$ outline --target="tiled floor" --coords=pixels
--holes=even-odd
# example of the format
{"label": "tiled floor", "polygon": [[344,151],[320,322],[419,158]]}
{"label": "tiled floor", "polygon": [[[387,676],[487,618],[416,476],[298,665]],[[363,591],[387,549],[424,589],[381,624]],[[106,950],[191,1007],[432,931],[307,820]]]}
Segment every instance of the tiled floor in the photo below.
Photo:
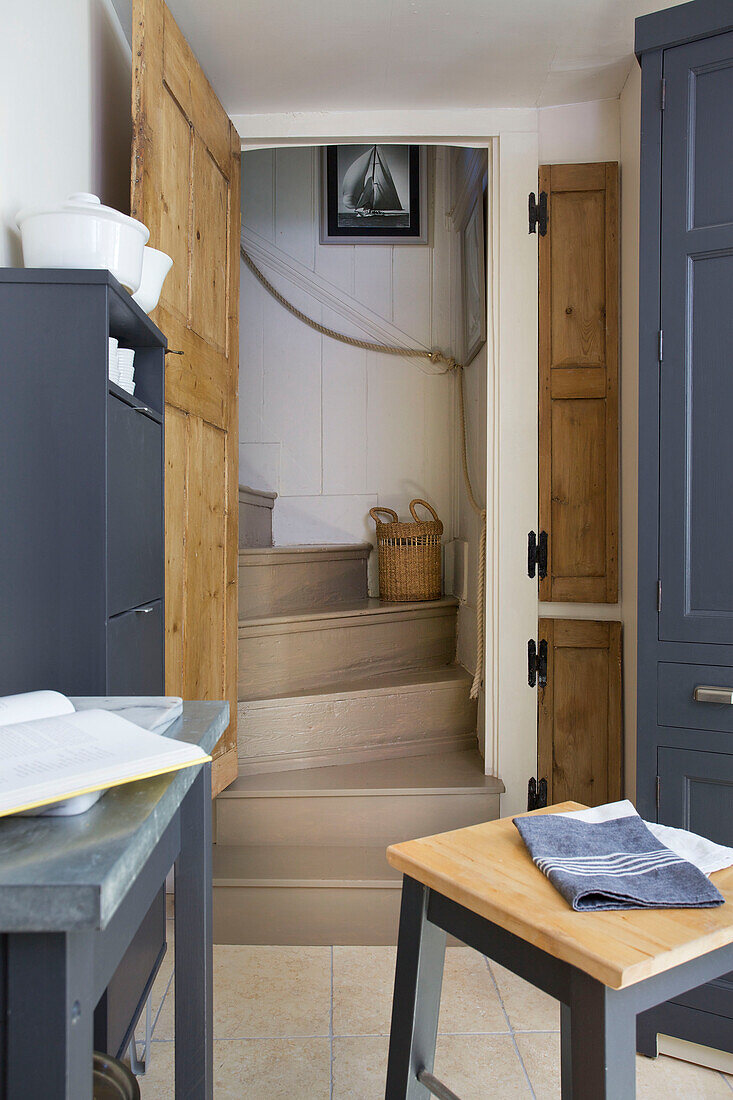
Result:
{"label": "tiled floor", "polygon": [[[214,950],[214,1052],[216,1100],[296,1100],[382,1100],[395,952],[388,947],[279,947],[217,946]],[[559,1097],[559,1016],[557,1003],[468,948],[450,947],[447,951],[435,1071],[464,1100],[531,1098],[546,1100]],[[656,1060],[637,1059],[637,1094],[640,1098],[733,1099],[733,1078],[662,1056]],[[172,942],[154,991],[153,1011],[157,1016],[150,1070],[140,1081],[143,1100],[173,1100],[173,989]]]}

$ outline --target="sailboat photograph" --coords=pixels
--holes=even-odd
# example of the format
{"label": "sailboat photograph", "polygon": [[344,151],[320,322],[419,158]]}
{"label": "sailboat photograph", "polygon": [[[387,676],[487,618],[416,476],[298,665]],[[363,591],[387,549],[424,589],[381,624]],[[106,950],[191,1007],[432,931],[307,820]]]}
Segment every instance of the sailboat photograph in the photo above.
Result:
{"label": "sailboat photograph", "polygon": [[426,180],[424,155],[418,147],[406,145],[353,145],[331,146],[324,149],[323,170],[324,180],[321,243],[353,243],[356,239],[361,243],[427,243]]}

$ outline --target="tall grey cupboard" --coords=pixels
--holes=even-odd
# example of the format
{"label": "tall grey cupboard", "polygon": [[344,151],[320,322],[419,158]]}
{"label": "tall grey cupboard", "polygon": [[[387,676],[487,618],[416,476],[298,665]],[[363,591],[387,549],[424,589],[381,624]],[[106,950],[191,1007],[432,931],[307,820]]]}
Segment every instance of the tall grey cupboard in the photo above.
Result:
{"label": "tall grey cupboard", "polygon": [[[699,0],[636,20],[636,50],[642,71],[640,255],[640,353],[638,749],[637,806],[644,817],[698,832],[733,847],[733,336],[733,4],[728,0]],[[658,1032],[733,1052],[733,973],[641,1015],[638,1022],[639,1050],[654,1054]]]}
{"label": "tall grey cupboard", "polygon": [[[164,690],[163,405],[165,338],[108,271],[0,269],[0,695],[51,688],[69,695],[162,695]],[[123,1054],[165,952],[165,896],[160,890],[94,1014],[94,1047],[117,1056]],[[108,379],[108,336],[135,350],[136,394],[131,396]]]}

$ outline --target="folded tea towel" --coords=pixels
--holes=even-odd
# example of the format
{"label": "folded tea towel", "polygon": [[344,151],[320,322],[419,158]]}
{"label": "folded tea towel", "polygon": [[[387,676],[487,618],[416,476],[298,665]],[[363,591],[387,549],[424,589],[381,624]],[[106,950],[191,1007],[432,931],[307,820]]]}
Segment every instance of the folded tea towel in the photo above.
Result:
{"label": "folded tea towel", "polygon": [[[674,852],[696,866],[707,875],[719,870],[733,866],[733,848],[717,844],[699,835],[686,830],[645,821],[646,826],[659,841]],[[622,817],[639,816],[629,799],[579,811],[574,811],[562,815],[579,821],[598,822]]]}
{"label": "folded tea towel", "polygon": [[548,814],[515,818],[514,822],[534,862],[576,911],[652,908],[692,908],[713,907],[724,903],[722,895],[699,869],[659,842],[638,815],[597,822],[578,821],[564,815]]}

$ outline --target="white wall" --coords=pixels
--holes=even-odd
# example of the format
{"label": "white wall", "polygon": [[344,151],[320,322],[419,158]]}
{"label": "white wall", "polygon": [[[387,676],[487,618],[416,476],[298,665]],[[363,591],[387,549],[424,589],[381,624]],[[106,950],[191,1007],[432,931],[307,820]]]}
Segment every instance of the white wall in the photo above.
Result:
{"label": "white wall", "polygon": [[[368,515],[370,506],[385,505],[405,517],[410,499],[423,496],[435,506],[451,538],[453,528],[454,379],[436,376],[430,362],[353,349],[308,329],[271,298],[243,264],[241,286],[240,403],[240,482],[279,492],[274,512],[274,537],[277,544],[372,540],[375,528]],[[445,223],[446,196],[443,149],[433,159],[435,185],[430,188],[433,211],[430,246],[352,246],[319,244],[320,150],[313,147],[245,152],[243,159],[243,228],[254,254],[280,290],[309,316],[350,336],[403,346],[450,347],[451,336],[448,292],[450,235]]]}
{"label": "white wall", "polygon": [[106,202],[129,210],[131,53],[110,0],[65,0],[61,3],[50,3],[46,0],[30,0],[4,7],[0,43],[0,266],[21,265],[19,237],[13,221],[20,207],[58,201],[74,191],[94,191]]}

